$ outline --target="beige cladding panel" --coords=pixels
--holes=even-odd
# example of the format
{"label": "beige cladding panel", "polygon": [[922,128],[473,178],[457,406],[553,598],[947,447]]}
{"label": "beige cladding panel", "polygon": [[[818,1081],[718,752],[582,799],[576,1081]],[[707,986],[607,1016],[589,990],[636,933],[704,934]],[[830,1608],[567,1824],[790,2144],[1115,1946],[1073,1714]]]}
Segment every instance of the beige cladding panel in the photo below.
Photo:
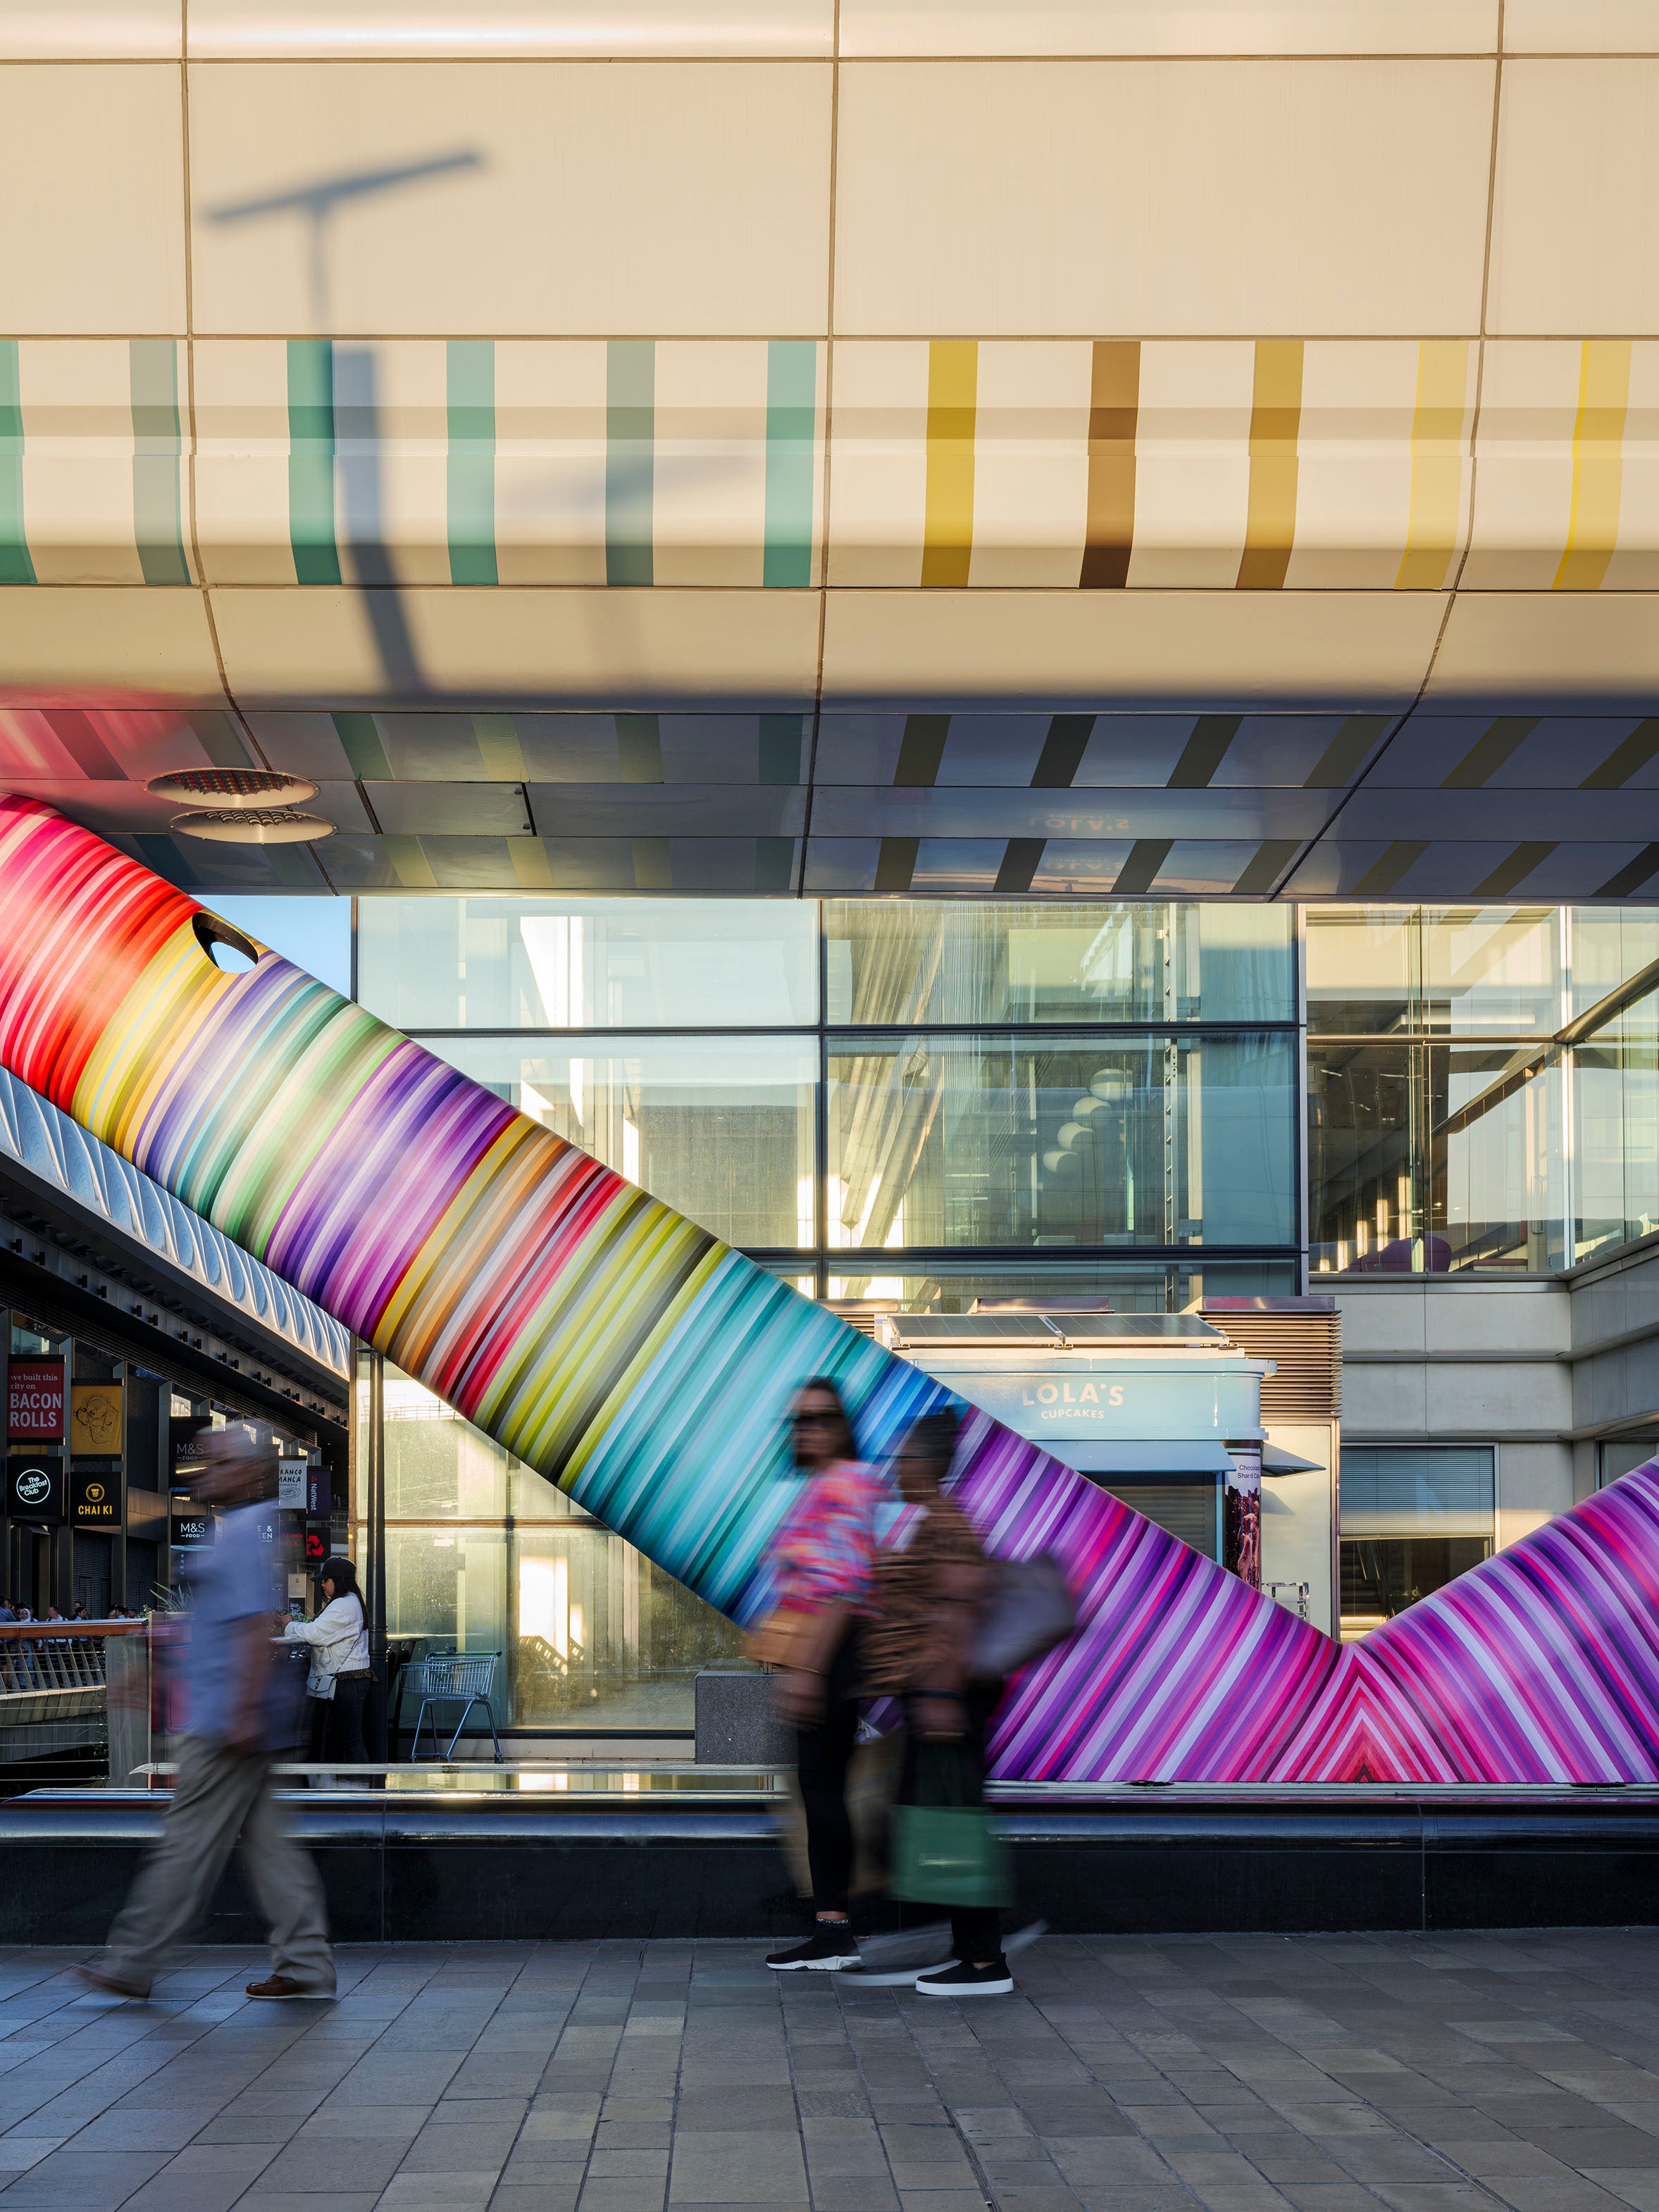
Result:
{"label": "beige cladding panel", "polygon": [[151,705],[225,706],[201,593],[189,587],[42,589],[22,586],[0,588],[0,687],[25,690],[37,706],[79,706],[108,688],[140,690]]}
{"label": "beige cladding panel", "polygon": [[[830,55],[833,50],[834,0],[190,0],[190,49],[194,58],[386,58],[497,59]],[[165,5],[165,0],[124,0],[126,7]]]}
{"label": "beige cladding panel", "polygon": [[840,0],[840,49],[842,56],[1236,55],[1469,53],[1494,48],[1498,0]]}
{"label": "beige cladding panel", "polygon": [[1659,331],[1659,58],[1650,55],[1639,58],[1516,61],[1505,66],[1492,228],[1489,327],[1499,334],[1635,337]]}
{"label": "beige cladding panel", "polygon": [[1659,686],[1659,626],[1651,597],[1639,592],[1462,592],[1456,598],[1425,696],[1429,703],[1452,708],[1461,700],[1520,696],[1536,702],[1555,696],[1580,702],[1598,698],[1608,707],[1632,701],[1644,713]]}
{"label": "beige cladding panel", "polygon": [[[644,63],[613,68],[560,63],[481,64],[458,70],[351,62],[337,64],[197,64],[191,69],[194,298],[198,327],[204,331],[636,335],[806,334],[823,330],[827,294],[830,69],[817,64]],[[318,253],[327,297],[319,301],[310,262],[311,219],[301,208],[246,215],[238,210],[336,181],[348,192],[325,217]]]}
{"label": "beige cladding panel", "polygon": [[1494,65],[1484,60],[849,64],[841,69],[836,217],[836,324],[842,332],[890,335],[1465,334],[1479,325]]}
{"label": "beige cladding panel", "polygon": [[0,199],[9,213],[0,242],[0,289],[6,333],[161,333],[182,331],[185,313],[179,77],[178,70],[162,65],[0,66]]}

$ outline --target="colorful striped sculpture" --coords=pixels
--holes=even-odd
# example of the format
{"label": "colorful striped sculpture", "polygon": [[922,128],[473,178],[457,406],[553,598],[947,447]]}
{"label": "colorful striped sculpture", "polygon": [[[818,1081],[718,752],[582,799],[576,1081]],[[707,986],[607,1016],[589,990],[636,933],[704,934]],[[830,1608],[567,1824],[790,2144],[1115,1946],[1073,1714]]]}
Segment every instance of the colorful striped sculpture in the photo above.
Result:
{"label": "colorful striped sculpture", "polygon": [[[0,1061],[723,1612],[741,1622],[764,1607],[766,1543],[793,1495],[783,1421],[793,1390],[815,1372],[838,1378],[868,1457],[884,1458],[916,1415],[950,1399],[940,1386],[274,953],[236,975],[219,969],[207,945],[234,933],[152,873],[34,800],[0,800]],[[1659,1480],[1646,1468],[1345,1650],[981,1413],[964,1427],[957,1489],[995,1553],[1058,1555],[1079,1598],[1079,1633],[1016,1684],[997,1724],[997,1771],[1035,1779],[1601,1781],[1659,1778]]]}

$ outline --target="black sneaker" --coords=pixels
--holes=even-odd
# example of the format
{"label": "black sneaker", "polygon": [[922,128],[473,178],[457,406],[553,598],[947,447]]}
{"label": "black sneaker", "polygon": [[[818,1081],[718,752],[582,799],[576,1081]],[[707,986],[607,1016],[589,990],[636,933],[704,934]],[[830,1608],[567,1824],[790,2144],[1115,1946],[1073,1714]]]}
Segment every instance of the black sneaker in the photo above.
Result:
{"label": "black sneaker", "polygon": [[980,1966],[963,1962],[944,1969],[928,1971],[918,1977],[915,1985],[919,1993],[945,1997],[960,1997],[1012,1994],[1015,1985],[1005,1959]]}
{"label": "black sneaker", "polygon": [[820,1923],[809,1940],[791,1949],[769,1955],[765,1961],[769,1967],[777,1971],[813,1970],[840,1971],[859,1965],[858,1944],[848,1923]]}

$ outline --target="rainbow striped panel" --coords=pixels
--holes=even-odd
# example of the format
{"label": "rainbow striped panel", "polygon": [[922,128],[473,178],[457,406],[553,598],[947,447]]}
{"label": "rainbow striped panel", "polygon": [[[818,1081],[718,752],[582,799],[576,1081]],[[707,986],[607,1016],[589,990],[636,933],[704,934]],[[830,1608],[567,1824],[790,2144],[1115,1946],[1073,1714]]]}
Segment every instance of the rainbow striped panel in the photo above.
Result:
{"label": "rainbow striped panel", "polygon": [[[917,1414],[951,1400],[941,1386],[274,953],[234,976],[213,963],[191,899],[35,800],[0,799],[0,1061],[732,1619],[751,1621],[767,1605],[767,1542],[793,1496],[784,1420],[792,1393],[813,1373],[839,1381],[868,1458],[884,1458]],[[1078,1594],[1078,1633],[1015,1683],[999,1715],[994,1747],[998,1775],[1025,1779],[1600,1781],[1659,1778],[1659,1468],[1644,1468],[1346,1650],[979,1412],[969,1413],[958,1456],[957,1492],[996,1556],[1057,1556]]]}

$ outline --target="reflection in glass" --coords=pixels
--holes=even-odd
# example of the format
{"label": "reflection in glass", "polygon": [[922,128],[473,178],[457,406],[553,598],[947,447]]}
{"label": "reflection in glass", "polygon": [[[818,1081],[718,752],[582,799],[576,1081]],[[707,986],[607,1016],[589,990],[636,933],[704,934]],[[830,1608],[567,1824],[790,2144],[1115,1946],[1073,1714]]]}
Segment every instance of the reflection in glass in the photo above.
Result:
{"label": "reflection in glass", "polygon": [[1024,1265],[1016,1258],[997,1267],[938,1265],[924,1272],[904,1272],[878,1261],[876,1272],[831,1273],[827,1285],[828,1299],[895,1306],[905,1313],[966,1314],[975,1301],[1012,1298],[1104,1299],[1110,1312],[1178,1312],[1206,1296],[1294,1296],[1299,1285],[1294,1261],[1231,1261],[1219,1264],[1202,1259],[1167,1262]]}
{"label": "reflection in glass", "polygon": [[1212,1021],[1277,1022],[1295,1019],[1291,915],[1289,908],[1264,905],[850,901],[826,902],[824,913],[830,1022],[851,1024]]}
{"label": "reflection in glass", "polygon": [[1478,1536],[1419,1536],[1416,1537],[1344,1539],[1340,1544],[1341,1631],[1344,1640],[1354,1640],[1437,1590],[1491,1555],[1491,1538]]}
{"label": "reflection in glass", "polygon": [[1310,1046],[1308,1080],[1310,1265],[1316,1272],[1444,1273],[1474,1268],[1542,1273],[1563,1264],[1565,1192],[1560,1066],[1522,1048],[1473,1046],[1320,1045]]}
{"label": "reflection in glass", "polygon": [[1564,1021],[1559,908],[1315,908],[1307,915],[1305,954],[1310,1030],[1324,1035],[1385,1036],[1403,1032],[1524,1036],[1552,1035]]}
{"label": "reflection in glass", "polygon": [[1583,1260],[1601,1249],[1659,1229],[1659,995],[1638,1000],[1577,1048],[1574,1057],[1575,1133],[1577,1143],[1575,1259]]}
{"label": "reflection in glass", "polygon": [[374,1012],[402,1030],[763,1027],[811,1025],[817,1016],[816,908],[803,902],[703,899],[610,900],[459,896],[441,898],[368,898],[359,902],[358,997]]}
{"label": "reflection in glass", "polygon": [[434,1048],[466,1073],[723,1239],[740,1247],[789,1248],[813,1243],[813,1105],[816,1048],[804,1038],[683,1038],[534,1043],[500,1038],[441,1041]]}
{"label": "reflection in glass", "polygon": [[693,1723],[695,1674],[705,1667],[742,1663],[742,1632],[620,1539],[591,1522],[559,1530],[515,1531],[513,1540],[514,1714],[518,1725],[684,1727]]}
{"label": "reflection in glass", "polygon": [[387,1528],[386,1623],[390,1634],[416,1634],[432,1640],[436,1649],[488,1652],[506,1650],[507,1534],[503,1527],[441,1528],[392,1526]]}
{"label": "reflection in glass", "polygon": [[830,1243],[843,1247],[1176,1245],[1197,1243],[1282,1243],[1292,1241],[1291,1111],[1295,1065],[1290,1040],[1268,1033],[1221,1037],[998,1039],[906,1036],[831,1040],[828,1103]]}
{"label": "reflection in glass", "polygon": [[1414,1006],[1419,965],[1418,921],[1413,910],[1357,908],[1313,908],[1307,911],[1304,950],[1308,1019],[1310,1032],[1353,1036],[1386,1036],[1416,1026]]}
{"label": "reflection in glass", "polygon": [[395,1519],[492,1519],[505,1512],[507,1453],[431,1392],[387,1364],[384,1386],[384,1440],[387,1516]]}
{"label": "reflection in glass", "polygon": [[1570,915],[1571,956],[1571,1013],[1575,1018],[1587,1012],[1659,959],[1659,909],[1650,908],[1595,908],[1571,909]]}

